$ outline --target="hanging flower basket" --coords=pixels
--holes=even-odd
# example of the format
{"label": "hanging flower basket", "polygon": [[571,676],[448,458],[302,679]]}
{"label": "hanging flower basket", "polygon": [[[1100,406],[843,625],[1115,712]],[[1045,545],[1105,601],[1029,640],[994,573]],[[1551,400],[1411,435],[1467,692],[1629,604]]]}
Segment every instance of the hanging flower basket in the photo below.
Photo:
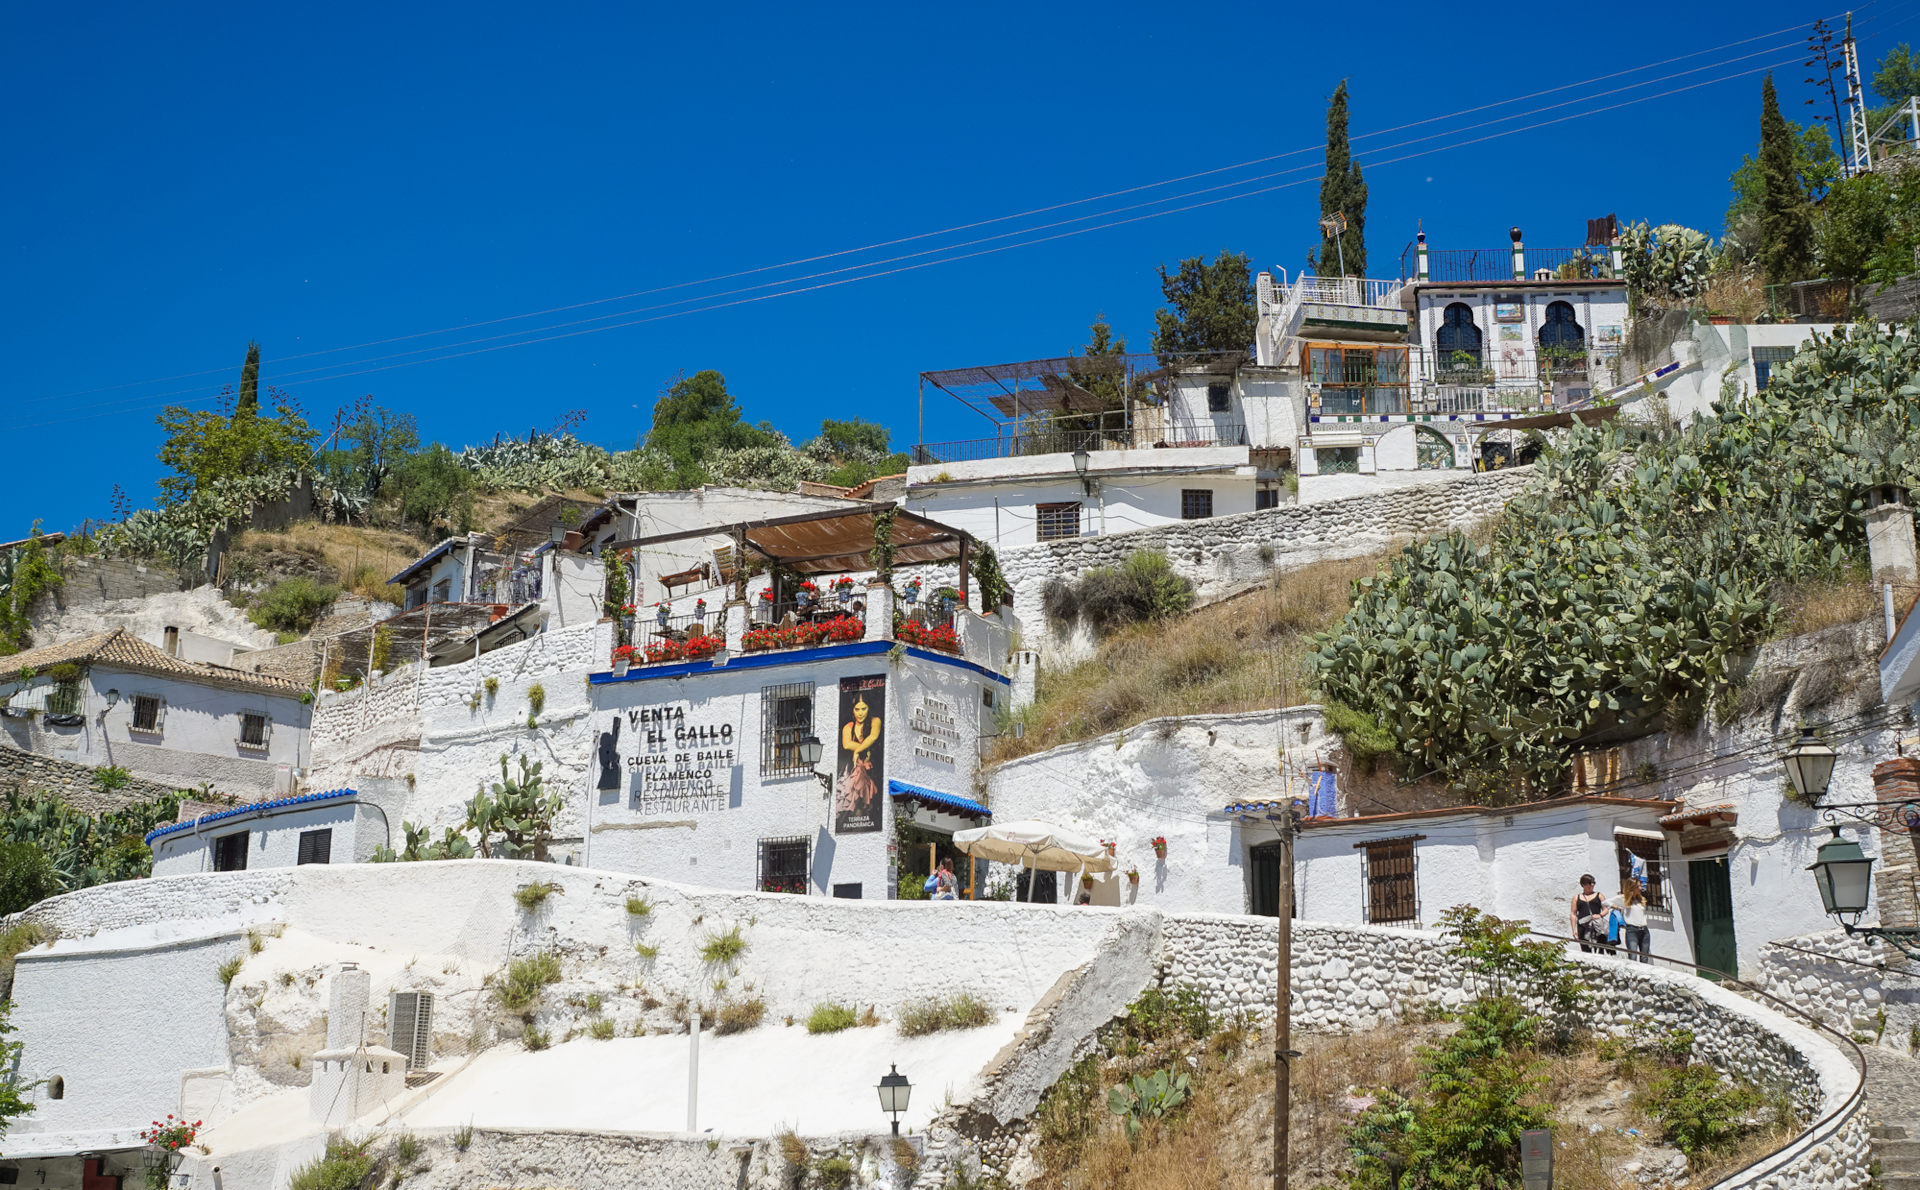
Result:
{"label": "hanging flower basket", "polygon": [[1126,873],[1127,881],[1133,885],[1137,885],[1140,880],[1140,874],[1137,868],[1129,868]]}
{"label": "hanging flower basket", "polygon": [[1167,840],[1162,836],[1157,836],[1150,840],[1150,845],[1156,858],[1165,859],[1167,851]]}
{"label": "hanging flower basket", "polygon": [[1117,844],[1112,841],[1102,840],[1101,845],[1108,857],[1112,857],[1116,855],[1116,850]]}

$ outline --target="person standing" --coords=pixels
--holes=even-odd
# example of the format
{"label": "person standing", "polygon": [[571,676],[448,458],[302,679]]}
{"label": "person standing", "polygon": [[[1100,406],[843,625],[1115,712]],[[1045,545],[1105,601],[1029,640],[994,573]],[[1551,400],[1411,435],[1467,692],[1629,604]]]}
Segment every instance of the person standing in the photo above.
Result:
{"label": "person standing", "polygon": [[935,888],[932,898],[937,901],[958,901],[957,881],[950,858],[942,858],[934,875]]}
{"label": "person standing", "polygon": [[1590,952],[1606,951],[1606,922],[1607,904],[1603,895],[1596,892],[1594,876],[1584,873],[1579,879],[1580,891],[1572,900],[1570,916],[1574,936],[1579,940],[1583,951]]}
{"label": "person standing", "polygon": [[1650,962],[1650,931],[1648,923],[1647,902],[1639,881],[1629,876],[1624,882],[1621,895],[1624,904],[1622,938],[1627,955],[1631,960],[1645,963]]}

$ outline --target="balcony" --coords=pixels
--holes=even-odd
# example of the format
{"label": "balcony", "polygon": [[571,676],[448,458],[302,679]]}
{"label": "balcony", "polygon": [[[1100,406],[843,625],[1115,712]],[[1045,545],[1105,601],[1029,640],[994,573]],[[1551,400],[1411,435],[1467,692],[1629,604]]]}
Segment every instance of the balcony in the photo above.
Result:
{"label": "balcony", "polygon": [[831,593],[805,600],[779,601],[755,598],[752,616],[729,616],[725,610],[705,615],[672,615],[645,620],[627,616],[623,625],[629,644],[616,647],[612,658],[616,671],[710,660],[723,652],[733,655],[759,655],[873,641],[896,642],[972,660],[998,672],[1005,670],[1010,642],[1010,630],[996,618],[975,612],[959,599],[957,591],[930,595],[926,601],[910,603],[899,595],[886,606],[869,609],[870,589],[860,588],[858,595],[841,596]]}
{"label": "balcony", "polygon": [[1612,278],[1611,253],[1605,248],[1516,248],[1509,246],[1486,249],[1429,249],[1425,254],[1425,274],[1419,275],[1419,261],[1411,248],[1402,260],[1403,269],[1412,266],[1409,276],[1418,276],[1425,283],[1507,282],[1527,279],[1574,280]]}
{"label": "balcony", "polygon": [[1587,403],[1595,390],[1616,385],[1617,364],[1610,358],[1573,354],[1509,354],[1485,363],[1479,354],[1457,353],[1438,366],[1421,352],[1416,357],[1413,377],[1377,363],[1379,353],[1348,350],[1338,356],[1316,350],[1309,352],[1309,414],[1325,417],[1352,416],[1515,414],[1553,411]]}

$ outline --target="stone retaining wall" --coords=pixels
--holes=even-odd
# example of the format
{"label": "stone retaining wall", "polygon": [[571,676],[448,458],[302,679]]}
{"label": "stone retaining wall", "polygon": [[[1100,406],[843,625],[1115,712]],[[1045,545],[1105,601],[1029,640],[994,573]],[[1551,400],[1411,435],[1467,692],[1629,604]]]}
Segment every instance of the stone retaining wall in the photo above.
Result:
{"label": "stone retaining wall", "polygon": [[123,809],[130,805],[169,795],[193,783],[172,783],[131,776],[125,786],[113,791],[104,791],[93,785],[93,767],[0,745],[0,790],[41,791],[55,795],[75,808],[89,814],[97,815]]}
{"label": "stone retaining wall", "polygon": [[1752,981],[1768,993],[1864,1044],[1876,1044],[1904,1054],[1920,1054],[1920,977],[1913,973],[1899,954],[1882,945],[1871,945],[1838,929],[1778,940],[1763,949],[1761,964]]}

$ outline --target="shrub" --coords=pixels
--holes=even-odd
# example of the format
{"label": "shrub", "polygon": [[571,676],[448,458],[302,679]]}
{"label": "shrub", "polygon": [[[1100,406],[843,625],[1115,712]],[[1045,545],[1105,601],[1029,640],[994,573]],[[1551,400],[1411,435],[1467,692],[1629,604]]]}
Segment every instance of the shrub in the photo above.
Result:
{"label": "shrub", "polygon": [[371,669],[384,675],[390,671],[393,645],[391,631],[383,624],[376,628],[370,647],[369,664]]}
{"label": "shrub", "polygon": [[900,1031],[903,1036],[919,1036],[936,1032],[983,1027],[993,1022],[996,1013],[982,1000],[970,992],[960,992],[947,997],[934,996],[911,1000],[902,1005],[897,1016]]}
{"label": "shrub", "polygon": [[1144,1042],[1165,1043],[1185,1039],[1204,1041],[1214,1033],[1216,1022],[1206,1006],[1204,996],[1196,988],[1181,986],[1167,993],[1158,988],[1149,988],[1128,1007],[1123,1030],[1124,1035]]}
{"label": "shrub", "polygon": [[821,1003],[814,1006],[805,1022],[808,1034],[830,1034],[854,1027],[858,1024],[858,1015],[854,1007],[833,1003]]}
{"label": "shrub", "polygon": [[63,889],[51,859],[34,843],[0,841],[0,916],[16,913],[46,898],[59,894]]}
{"label": "shrub", "polygon": [[369,1142],[353,1143],[337,1137],[329,1140],[323,1155],[295,1171],[288,1184],[288,1190],[363,1190],[375,1173],[375,1161],[369,1152]]}
{"label": "shrub", "polygon": [[495,996],[501,1006],[511,1011],[527,1009],[538,1000],[545,986],[558,982],[562,976],[558,956],[550,952],[540,952],[512,960],[508,965],[505,977],[495,988]]}
{"label": "shrub", "polygon": [[559,885],[551,882],[535,882],[519,887],[514,894],[514,898],[522,910],[532,912],[542,905],[549,896],[559,889]]}
{"label": "shrub", "polygon": [[531,1052],[537,1052],[548,1048],[551,1043],[549,1034],[539,1029],[532,1022],[527,1022],[524,1026],[522,1036],[522,1042],[525,1049]]}
{"label": "shrub", "polygon": [[1186,612],[1193,604],[1193,583],[1174,572],[1165,554],[1155,551],[1139,551],[1129,556],[1119,568],[1099,567],[1083,572],[1068,591],[1043,590],[1043,608],[1063,626],[1076,620],[1103,635],[1134,623],[1162,620]]}
{"label": "shrub", "polygon": [[793,1131],[789,1130],[779,1134],[776,1139],[783,1163],[791,1169],[804,1169],[810,1160],[810,1154],[804,1142]]}
{"label": "shrub", "polygon": [[312,578],[301,576],[282,580],[256,598],[248,609],[248,617],[256,626],[269,631],[308,633],[339,595],[339,588],[318,582]]}
{"label": "shrub", "polygon": [[717,1036],[742,1032],[757,1027],[763,1023],[766,1011],[766,1001],[760,997],[727,1000],[718,1007],[715,1029]]}
{"label": "shrub", "polygon": [[411,1133],[403,1132],[396,1138],[394,1155],[396,1163],[403,1169],[413,1166],[424,1153],[424,1144]]}
{"label": "shrub", "polygon": [[633,917],[648,917],[652,911],[652,905],[650,899],[630,895],[626,900],[625,905],[627,913]]}
{"label": "shrub", "polygon": [[603,1018],[593,1021],[589,1026],[589,1035],[596,1040],[608,1040],[613,1038],[615,1034],[615,1023],[611,1020]]}
{"label": "shrub", "polygon": [[532,714],[536,716],[543,712],[545,703],[546,694],[543,683],[534,683],[528,688],[527,695],[529,704]]}
{"label": "shrub", "polygon": [[603,998],[599,993],[595,992],[587,995],[584,999],[584,1007],[588,1013],[597,1015],[601,1012],[604,1004]]}
{"label": "shrub", "polygon": [[1167,1119],[1188,1099],[1191,1088],[1191,1078],[1185,1071],[1177,1074],[1162,1068],[1149,1075],[1135,1075],[1127,1083],[1110,1089],[1107,1102],[1109,1112],[1123,1118],[1129,1138],[1137,1140],[1144,1121]]}
{"label": "shrub", "polygon": [[701,959],[710,964],[733,964],[747,950],[748,944],[742,936],[739,925],[734,925],[724,932],[707,934],[700,949]]}
{"label": "shrub", "polygon": [[1383,757],[1391,761],[1398,756],[1399,742],[1392,731],[1371,715],[1330,698],[1323,704],[1326,730],[1340,736],[1345,749],[1364,773],[1373,773]]}
{"label": "shrub", "polygon": [[1750,1128],[1746,1121],[1764,1099],[1751,1085],[1731,1081],[1711,1066],[1700,1062],[1676,1068],[1655,1079],[1645,1092],[1645,1108],[1662,1126],[1664,1139],[1692,1160],[1730,1148]]}
{"label": "shrub", "polygon": [[91,783],[98,789],[104,792],[116,791],[128,785],[131,780],[131,774],[125,767],[109,765],[96,768],[91,775]]}
{"label": "shrub", "polygon": [[841,1153],[820,1158],[811,1165],[812,1184],[822,1190],[844,1190],[852,1184],[853,1168],[850,1159]]}

